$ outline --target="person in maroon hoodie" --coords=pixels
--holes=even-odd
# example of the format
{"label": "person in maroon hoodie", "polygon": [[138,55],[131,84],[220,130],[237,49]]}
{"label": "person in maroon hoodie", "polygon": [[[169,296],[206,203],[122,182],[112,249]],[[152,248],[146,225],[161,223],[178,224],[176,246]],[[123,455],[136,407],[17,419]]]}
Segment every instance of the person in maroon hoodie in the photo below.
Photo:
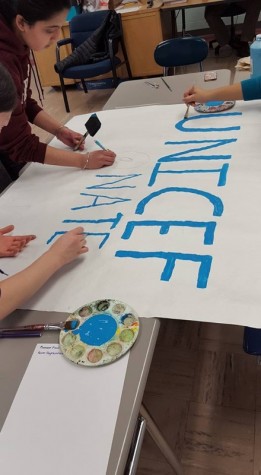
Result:
{"label": "person in maroon hoodie", "polygon": [[[62,235],[49,249],[29,266],[23,270],[14,275],[4,279],[0,284],[0,320],[9,314],[40,289],[55,272],[81,255],[87,252],[86,241],[82,227],[78,227]],[[0,132],[7,126],[17,102],[17,96],[15,84],[7,70],[0,64]],[[5,229],[5,234],[10,226],[0,230],[0,255],[4,241],[10,239],[5,247],[16,247],[18,237],[23,241],[27,241],[24,245],[36,236],[1,236],[1,232]],[[0,274],[5,274],[1,269]],[[6,257],[10,254],[4,254]]]}
{"label": "person in maroon hoodie", "polygon": [[107,150],[88,152],[84,154],[70,150],[61,150],[42,143],[36,135],[32,133],[30,123],[35,125],[56,136],[59,140],[73,149],[83,136],[73,131],[61,124],[42,109],[32,97],[30,86],[31,74],[30,50],[40,51],[57,41],[71,3],[70,0],[0,0],[0,60],[10,73],[15,83],[19,100],[17,106],[13,112],[9,123],[3,130],[0,136],[0,158],[12,179],[17,178],[19,169],[27,162],[37,162],[47,164],[74,167],[82,169],[93,169],[111,165],[115,159],[115,153]]}

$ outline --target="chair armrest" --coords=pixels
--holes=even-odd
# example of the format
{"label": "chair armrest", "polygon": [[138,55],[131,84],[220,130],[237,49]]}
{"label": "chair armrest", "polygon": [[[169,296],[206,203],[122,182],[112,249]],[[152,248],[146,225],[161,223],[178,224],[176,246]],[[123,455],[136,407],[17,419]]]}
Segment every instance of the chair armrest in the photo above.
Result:
{"label": "chair armrest", "polygon": [[64,45],[72,43],[72,39],[70,38],[63,38],[65,39],[58,40],[57,43],[57,47],[60,47]]}
{"label": "chair armrest", "polygon": [[118,40],[118,35],[116,38],[115,36],[112,38],[108,38],[108,46],[109,56],[112,61],[113,59],[113,58],[118,52],[119,46],[119,42],[121,42],[121,37],[120,35]]}
{"label": "chair armrest", "polygon": [[114,44],[112,39],[110,37],[108,40],[108,48],[109,56],[112,63],[113,61],[113,59],[115,55],[114,50]]}
{"label": "chair armrest", "polygon": [[122,32],[118,31],[120,32],[115,33],[117,32],[109,34],[108,37],[109,41],[110,39],[112,40],[117,39],[121,37],[122,37]]}
{"label": "chair armrest", "polygon": [[73,44],[73,42],[71,38],[67,38],[57,41],[56,48],[56,61],[59,62],[61,60],[60,55],[60,48],[65,45],[70,44],[74,45]]}

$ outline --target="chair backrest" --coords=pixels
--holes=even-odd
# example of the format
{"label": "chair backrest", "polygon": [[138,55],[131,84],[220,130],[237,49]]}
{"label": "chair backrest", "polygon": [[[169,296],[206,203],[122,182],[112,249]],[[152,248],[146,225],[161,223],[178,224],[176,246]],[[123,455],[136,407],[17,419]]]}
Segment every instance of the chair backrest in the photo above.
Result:
{"label": "chair backrest", "polygon": [[208,43],[203,39],[199,37],[181,37],[177,38],[173,38],[162,42],[157,45],[154,52],[154,58],[157,64],[165,68],[164,69],[173,67],[189,65],[190,64],[201,63],[207,57],[208,53]]}
{"label": "chair backrest", "polygon": [[80,14],[72,18],[69,24],[70,28],[70,35],[73,42],[73,47],[76,48],[92,35],[93,32],[99,28],[105,19],[108,15],[109,11],[107,10],[99,10],[101,11],[89,12]]}

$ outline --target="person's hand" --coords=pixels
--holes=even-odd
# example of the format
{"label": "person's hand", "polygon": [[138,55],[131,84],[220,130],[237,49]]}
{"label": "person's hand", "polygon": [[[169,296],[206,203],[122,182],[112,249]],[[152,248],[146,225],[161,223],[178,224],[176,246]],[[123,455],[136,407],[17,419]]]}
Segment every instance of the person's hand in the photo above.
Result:
{"label": "person's hand", "polygon": [[51,247],[48,252],[51,252],[53,254],[54,258],[58,259],[61,266],[67,264],[72,261],[81,254],[88,252],[88,248],[86,245],[86,239],[83,233],[84,230],[83,227],[77,227],[66,233],[57,239]]}
{"label": "person's hand", "polygon": [[186,104],[195,105],[195,103],[204,103],[210,100],[211,99],[210,95],[212,91],[209,91],[192,86],[191,88],[184,93],[183,100]]}
{"label": "person's hand", "polygon": [[81,157],[81,168],[84,169],[96,169],[101,168],[105,166],[109,166],[113,164],[115,160],[116,156],[116,154],[110,150],[96,150],[98,151],[89,152],[86,154],[82,154]]}
{"label": "person's hand", "polygon": [[23,250],[24,247],[32,240],[36,238],[36,235],[10,236],[5,235],[9,233],[14,230],[14,225],[9,225],[3,228],[0,228],[0,257],[13,257]]}
{"label": "person's hand", "polygon": [[[72,148],[74,148],[79,142],[82,139],[83,135],[68,128],[64,126],[58,130],[56,137],[62,142],[66,145]],[[83,150],[84,148],[84,140],[83,143],[79,146],[79,150]]]}

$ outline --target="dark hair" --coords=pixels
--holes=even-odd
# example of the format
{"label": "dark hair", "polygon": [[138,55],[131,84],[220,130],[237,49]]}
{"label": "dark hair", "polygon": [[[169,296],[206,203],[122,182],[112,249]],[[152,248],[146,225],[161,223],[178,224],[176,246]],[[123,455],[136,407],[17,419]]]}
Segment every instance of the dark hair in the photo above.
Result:
{"label": "dark hair", "polygon": [[5,67],[1,64],[0,65],[0,113],[3,112],[7,112],[11,111],[15,108],[17,100],[17,91],[13,80],[10,74]]}
{"label": "dark hair", "polygon": [[71,5],[71,0],[0,0],[0,10],[1,14],[7,22],[10,27],[17,14],[22,16],[28,24],[32,25],[38,21],[44,21],[49,19],[57,13],[65,9],[69,9]]}

